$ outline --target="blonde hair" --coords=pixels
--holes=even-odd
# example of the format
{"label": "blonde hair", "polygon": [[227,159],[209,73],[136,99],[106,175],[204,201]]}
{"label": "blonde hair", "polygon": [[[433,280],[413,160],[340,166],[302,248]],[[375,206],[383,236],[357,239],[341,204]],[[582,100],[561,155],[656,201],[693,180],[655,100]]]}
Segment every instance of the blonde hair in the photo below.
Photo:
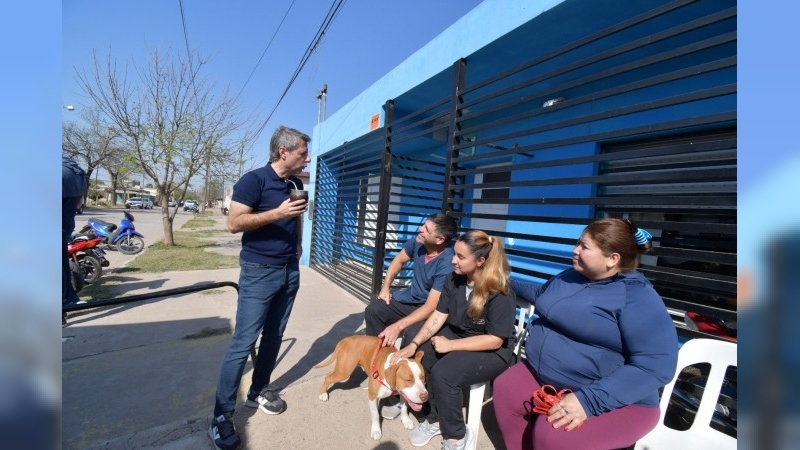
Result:
{"label": "blonde hair", "polygon": [[468,314],[471,319],[481,319],[488,298],[491,294],[499,292],[507,295],[510,290],[509,277],[510,269],[501,240],[488,235],[482,230],[471,230],[461,235],[456,241],[466,244],[475,259],[485,258],[484,264],[474,279],[473,291],[468,308]]}

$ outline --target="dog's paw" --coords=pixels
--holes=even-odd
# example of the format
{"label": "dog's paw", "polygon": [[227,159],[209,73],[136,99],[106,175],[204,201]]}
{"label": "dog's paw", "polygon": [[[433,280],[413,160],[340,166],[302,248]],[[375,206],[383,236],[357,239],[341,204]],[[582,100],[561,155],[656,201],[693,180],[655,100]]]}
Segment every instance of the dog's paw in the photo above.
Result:
{"label": "dog's paw", "polygon": [[414,424],[412,420],[407,416],[403,417],[401,415],[401,421],[405,429],[410,430],[414,429]]}
{"label": "dog's paw", "polygon": [[370,434],[370,435],[373,440],[377,440],[381,439],[382,434],[380,428],[372,428]]}
{"label": "dog's paw", "polygon": [[323,401],[328,401],[329,397],[329,393],[319,394],[319,400],[325,402]]}

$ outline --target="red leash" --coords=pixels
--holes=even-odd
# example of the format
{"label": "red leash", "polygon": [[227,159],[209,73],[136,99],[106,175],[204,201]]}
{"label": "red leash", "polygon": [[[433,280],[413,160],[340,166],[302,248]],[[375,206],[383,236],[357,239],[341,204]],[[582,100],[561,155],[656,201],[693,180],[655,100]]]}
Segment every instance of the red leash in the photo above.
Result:
{"label": "red leash", "polygon": [[377,357],[382,346],[383,338],[378,337],[378,344],[375,351],[371,364],[372,377],[388,389],[392,391],[392,393],[397,393],[397,391],[394,387],[390,386],[381,378],[377,369]]}
{"label": "red leash", "polygon": [[544,385],[538,390],[533,392],[533,400],[535,405],[532,411],[540,414],[547,415],[551,407],[557,404],[562,399],[564,395],[572,391],[568,389],[564,389],[558,392],[552,385]]}

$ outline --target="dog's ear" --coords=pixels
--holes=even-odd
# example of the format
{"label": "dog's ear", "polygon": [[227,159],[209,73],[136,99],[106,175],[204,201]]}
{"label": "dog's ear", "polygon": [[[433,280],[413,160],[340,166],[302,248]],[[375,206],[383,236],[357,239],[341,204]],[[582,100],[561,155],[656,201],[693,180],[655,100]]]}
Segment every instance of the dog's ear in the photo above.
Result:
{"label": "dog's ear", "polygon": [[384,375],[384,379],[389,386],[395,386],[396,382],[396,373],[401,364],[394,364],[385,369]]}
{"label": "dog's ear", "polygon": [[414,356],[414,360],[421,364],[422,359],[424,355],[424,351],[417,351]]}

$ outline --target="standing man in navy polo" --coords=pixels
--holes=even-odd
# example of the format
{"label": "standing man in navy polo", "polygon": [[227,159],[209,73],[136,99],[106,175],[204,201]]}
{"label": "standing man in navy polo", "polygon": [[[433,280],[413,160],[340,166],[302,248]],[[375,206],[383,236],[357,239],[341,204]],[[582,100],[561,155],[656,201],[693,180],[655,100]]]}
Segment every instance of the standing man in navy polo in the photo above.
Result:
{"label": "standing man in navy polo", "polygon": [[301,217],[307,207],[306,199],[290,201],[289,194],[291,189],[304,189],[301,180],[296,177],[310,161],[308,145],[311,137],[294,129],[280,126],[270,140],[270,162],[265,167],[246,173],[234,186],[227,225],[231,233],[243,232],[240,259],[239,293],[235,327],[230,346],[223,362],[217,389],[214,414],[209,433],[218,450],[240,449],[241,441],[232,421],[239,386],[248,356],[261,333],[262,337],[245,406],[257,407],[267,414],[281,414],[286,408],[286,404],[269,384],[285,330],[299,286],[299,260],[301,256]]}

